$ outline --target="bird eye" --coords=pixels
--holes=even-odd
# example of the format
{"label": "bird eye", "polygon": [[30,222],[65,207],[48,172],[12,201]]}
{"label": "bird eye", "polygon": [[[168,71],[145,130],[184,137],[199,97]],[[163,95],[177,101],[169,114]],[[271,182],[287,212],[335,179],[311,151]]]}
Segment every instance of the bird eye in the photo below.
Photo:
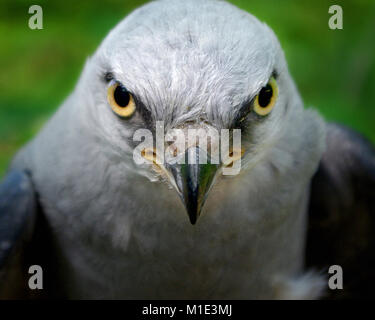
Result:
{"label": "bird eye", "polygon": [[273,76],[271,78],[267,85],[261,89],[259,93],[256,97],[254,103],[254,111],[259,115],[264,116],[270,113],[274,106],[277,98],[278,93],[278,89],[276,81]]}
{"label": "bird eye", "polygon": [[113,83],[115,84],[110,85],[108,89],[107,96],[108,101],[111,106],[112,110],[120,117],[127,118],[133,115],[136,109],[135,103],[132,95],[127,90],[124,86],[117,82]]}

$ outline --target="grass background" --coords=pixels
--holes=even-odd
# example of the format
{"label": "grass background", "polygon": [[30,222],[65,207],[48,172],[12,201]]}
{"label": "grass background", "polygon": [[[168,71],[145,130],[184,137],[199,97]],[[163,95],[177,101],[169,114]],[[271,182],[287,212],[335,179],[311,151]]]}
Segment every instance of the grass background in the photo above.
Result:
{"label": "grass background", "polygon": [[[84,1],[22,1],[1,0],[0,5],[0,178],[4,174],[9,161],[16,151],[36,133],[74,87],[86,58],[92,53],[111,28],[133,9],[145,2],[136,0]],[[272,27],[278,36],[285,51],[290,70],[299,88],[306,105],[318,108],[326,119],[344,123],[358,130],[375,142],[375,1],[371,0],[348,1],[338,0],[331,1],[321,0],[312,1],[298,0],[231,0],[234,4],[252,13]],[[329,30],[328,25],[328,7],[334,4],[342,5],[344,13],[344,30]],[[44,15],[43,30],[32,30],[28,28],[28,8],[34,3],[42,6]]]}

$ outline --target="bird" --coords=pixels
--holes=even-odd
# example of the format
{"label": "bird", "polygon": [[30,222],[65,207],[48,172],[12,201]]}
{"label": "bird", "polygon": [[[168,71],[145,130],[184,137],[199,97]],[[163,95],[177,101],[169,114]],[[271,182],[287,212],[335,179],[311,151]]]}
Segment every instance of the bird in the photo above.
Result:
{"label": "bird", "polygon": [[[107,36],[86,63],[74,90],[37,135],[15,155],[0,186],[0,297],[7,299],[19,298],[104,299],[306,299],[364,297],[371,295],[374,239],[374,230],[375,152],[370,142],[354,130],[339,124],[329,123],[313,108],[306,108],[288,68],[282,48],[274,32],[254,16],[225,1],[211,0],[157,0],[139,7],[122,20]],[[189,163],[191,153],[198,161],[219,146],[213,138],[208,144],[211,149],[205,153],[198,141],[176,150],[187,162],[166,163],[156,161],[160,155],[159,147],[170,148],[171,140],[139,152],[145,161],[140,165],[134,161],[134,152],[140,146],[134,137],[139,130],[150,132],[153,140],[157,131],[186,133],[190,129],[202,132],[227,130],[229,138],[239,129],[241,147],[229,149],[232,161]],[[340,265],[344,273],[344,289],[329,290],[327,268],[332,265]],[[28,285],[30,265],[39,265],[43,271],[43,290],[31,290]],[[239,173],[231,175],[223,174],[239,163]]]}

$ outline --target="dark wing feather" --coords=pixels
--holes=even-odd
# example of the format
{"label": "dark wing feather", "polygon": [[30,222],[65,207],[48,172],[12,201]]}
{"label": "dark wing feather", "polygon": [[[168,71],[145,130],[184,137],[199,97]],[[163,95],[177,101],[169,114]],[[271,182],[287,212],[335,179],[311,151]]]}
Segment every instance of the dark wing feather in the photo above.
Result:
{"label": "dark wing feather", "polygon": [[340,265],[343,269],[343,290],[329,290],[327,297],[335,299],[345,298],[366,298],[375,297],[374,289],[375,283],[375,149],[365,138],[348,128],[330,123],[327,134],[327,149],[321,161],[319,168],[312,181],[309,214],[309,223],[306,252],[306,262],[308,267],[317,267],[327,272],[330,265]]}
{"label": "dark wing feather", "polygon": [[0,185],[0,299],[19,298],[25,298],[27,280],[26,260],[25,251],[32,239],[38,209],[36,197],[30,177],[25,172],[19,171],[11,171],[5,178]]}

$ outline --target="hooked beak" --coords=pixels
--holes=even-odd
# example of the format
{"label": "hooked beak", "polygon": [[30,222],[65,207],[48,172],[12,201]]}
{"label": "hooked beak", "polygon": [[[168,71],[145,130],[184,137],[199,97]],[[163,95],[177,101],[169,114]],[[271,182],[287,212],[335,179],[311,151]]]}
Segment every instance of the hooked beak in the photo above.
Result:
{"label": "hooked beak", "polygon": [[[210,189],[213,184],[219,164],[210,164],[207,155],[207,153],[198,147],[191,147],[185,151],[185,164],[174,164],[168,165],[168,169],[174,177],[178,193],[183,202],[188,214],[191,223],[194,225],[200,215],[201,211]],[[207,159],[207,163],[200,164],[199,160],[205,157]]]}

